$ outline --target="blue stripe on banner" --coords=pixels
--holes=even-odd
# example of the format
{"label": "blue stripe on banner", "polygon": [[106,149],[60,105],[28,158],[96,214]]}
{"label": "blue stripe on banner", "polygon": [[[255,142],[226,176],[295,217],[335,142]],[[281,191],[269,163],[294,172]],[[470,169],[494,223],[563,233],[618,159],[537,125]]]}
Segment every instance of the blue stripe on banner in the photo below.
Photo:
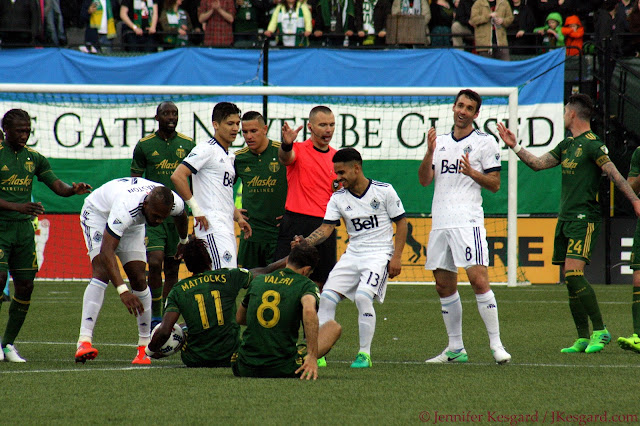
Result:
{"label": "blue stripe on banner", "polygon": [[211,256],[212,260],[212,270],[216,270],[221,268],[221,264],[220,259],[213,235],[208,233],[207,237],[207,241],[209,246],[209,252]]}

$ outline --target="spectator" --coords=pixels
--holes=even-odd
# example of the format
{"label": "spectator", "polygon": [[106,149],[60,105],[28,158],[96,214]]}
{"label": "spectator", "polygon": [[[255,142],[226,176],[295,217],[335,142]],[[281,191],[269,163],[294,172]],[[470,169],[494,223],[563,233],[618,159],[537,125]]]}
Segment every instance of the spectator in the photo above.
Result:
{"label": "spectator", "polygon": [[[454,7],[448,0],[437,0],[431,3],[431,22],[430,20],[431,44],[432,47],[447,47],[451,46],[451,40],[450,36],[453,19]],[[434,34],[448,34],[445,36],[434,36]]]}
{"label": "spectator", "polygon": [[160,16],[159,22],[163,33],[165,33],[163,40],[166,47],[181,47],[189,45],[189,33],[194,29],[189,16],[185,10],[181,8],[183,0],[165,0],[164,4],[164,8]]}
{"label": "spectator", "polygon": [[534,29],[534,32],[542,36],[542,46],[551,47],[564,46],[564,36],[562,30],[562,16],[556,12],[552,12],[547,16],[546,25]]}
{"label": "spectator", "polygon": [[362,40],[362,45],[384,45],[387,32],[386,27],[387,16],[391,15],[392,0],[355,0],[355,25],[358,35]]}
{"label": "spectator", "polygon": [[198,16],[198,8],[200,4],[200,0],[184,0],[181,7],[186,11],[190,18],[194,31],[190,37],[190,41],[192,45],[199,45],[203,43],[204,37],[203,29],[202,25],[199,21]]}
{"label": "spectator", "polygon": [[234,20],[234,46],[239,47],[256,47],[258,44],[259,23],[261,11],[251,0],[236,0],[236,17]]}
{"label": "spectator", "polygon": [[581,20],[585,28],[585,33],[589,34],[594,32],[594,26],[595,18],[602,2],[602,0],[573,0],[573,2],[571,14],[576,14]]}
{"label": "spectator", "polygon": [[234,40],[233,29],[233,24],[236,12],[235,5],[233,0],[202,0],[198,12],[198,21],[203,24],[205,37],[204,42],[204,46],[231,46]]}
{"label": "spectator", "polygon": [[44,11],[45,17],[45,41],[56,46],[62,46],[67,44],[63,15],[62,14],[60,4],[60,0],[45,0],[45,7]]}
{"label": "spectator", "polygon": [[126,51],[139,51],[152,52],[157,50],[157,44],[155,38],[159,14],[158,11],[158,5],[152,0],[123,0],[120,9],[120,17],[123,22],[123,42]]}
{"label": "spectator", "polygon": [[0,0],[0,37],[2,47],[25,47],[34,44],[35,40],[41,34],[41,13],[39,3],[34,0]]}
{"label": "spectator", "polygon": [[85,36],[85,45],[80,50],[96,53],[99,51],[109,52],[112,48],[113,40],[116,36],[115,16],[118,9],[118,5],[115,0],[83,0],[81,8],[81,22],[86,25]]}
{"label": "spectator", "polygon": [[427,45],[432,44],[429,35],[429,23],[431,20],[431,12],[428,0],[394,0],[392,6],[392,15],[422,15],[425,20],[425,44]]}
{"label": "spectator", "polygon": [[455,0],[454,3],[455,8],[453,17],[454,17],[451,28],[451,33],[459,35],[457,36],[452,36],[452,42],[454,47],[472,46],[474,45],[473,31],[473,27],[468,23],[471,15],[471,10],[474,0]]}
{"label": "spectator", "polygon": [[474,29],[476,48],[479,55],[487,57],[491,57],[504,60],[509,60],[508,42],[506,33],[506,29],[513,21],[514,17],[510,6],[507,0],[476,0],[472,7],[469,23]]}
{"label": "spectator", "polygon": [[[341,45],[348,46],[351,38],[355,32],[355,7],[354,0],[345,0],[341,1],[329,0],[313,0],[309,4],[312,8],[312,16],[314,23],[313,37],[318,41],[322,40],[322,43],[332,46]],[[326,40],[320,39],[325,36]]]}
{"label": "spectator", "polygon": [[271,37],[276,31],[279,35],[276,39],[277,44],[281,44],[288,47],[305,47],[309,46],[309,37],[312,31],[312,18],[310,10],[304,2],[293,0],[285,0],[274,8],[271,20],[264,34],[267,37]]}
{"label": "spectator", "polygon": [[636,57],[640,56],[640,0],[636,0],[631,12],[627,18],[629,26],[629,32],[637,34],[630,39],[631,51]]}
{"label": "spectator", "polygon": [[622,33],[628,32],[628,23],[625,15],[617,9],[618,0],[605,0],[602,6],[597,12],[594,31],[594,41],[601,53],[605,50],[614,58],[623,56],[623,46],[622,39],[620,35]]}
{"label": "spectator", "polygon": [[526,3],[521,0],[510,0],[514,19],[512,23],[507,29],[507,33],[508,43],[511,48],[510,51],[513,54],[518,54],[523,55],[536,53],[534,49],[525,47],[531,47],[535,45],[535,38],[532,34],[535,26],[535,19],[532,11]]}
{"label": "spectator", "polygon": [[567,18],[563,27],[562,28],[562,32],[565,38],[565,44],[567,47],[567,56],[578,56],[582,53],[583,46],[584,28],[578,16],[572,15]]}
{"label": "spectator", "polygon": [[536,23],[536,27],[540,27],[546,25],[546,17],[551,13],[556,12],[564,16],[568,14],[573,14],[570,0],[530,0],[529,2],[535,15]]}
{"label": "spectator", "polygon": [[634,5],[631,0],[621,0],[618,4],[618,8],[619,12],[623,13],[627,18],[630,14],[632,10]]}

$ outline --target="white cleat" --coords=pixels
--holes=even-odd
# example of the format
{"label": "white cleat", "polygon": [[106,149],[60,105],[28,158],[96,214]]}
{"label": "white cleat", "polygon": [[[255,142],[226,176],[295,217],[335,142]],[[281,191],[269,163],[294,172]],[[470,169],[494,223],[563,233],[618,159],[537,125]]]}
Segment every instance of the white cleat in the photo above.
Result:
{"label": "white cleat", "polygon": [[452,363],[466,363],[468,360],[468,356],[464,348],[454,351],[450,351],[448,346],[442,353],[432,358],[425,361],[425,363],[439,363],[443,364]]}
{"label": "white cleat", "polygon": [[26,360],[20,357],[20,356],[17,350],[13,345],[9,344],[8,344],[2,349],[4,357],[4,360],[9,362],[22,363],[26,362]]}
{"label": "white cleat", "polygon": [[495,347],[497,348],[491,350],[494,358],[497,364],[502,365],[509,363],[511,360],[511,355],[505,350],[504,346],[499,346],[501,347]]}

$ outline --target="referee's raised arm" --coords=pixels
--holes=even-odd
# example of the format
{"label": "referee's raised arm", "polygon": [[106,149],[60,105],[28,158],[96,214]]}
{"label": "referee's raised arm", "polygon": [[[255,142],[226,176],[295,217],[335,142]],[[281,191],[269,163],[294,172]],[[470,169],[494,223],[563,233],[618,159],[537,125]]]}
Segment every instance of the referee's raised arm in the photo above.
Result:
{"label": "referee's raised arm", "polygon": [[293,150],[293,144],[299,132],[304,126],[300,126],[294,130],[285,122],[282,128],[282,143],[278,151],[278,156],[280,161],[283,165],[287,166],[291,164],[295,161],[295,153]]}

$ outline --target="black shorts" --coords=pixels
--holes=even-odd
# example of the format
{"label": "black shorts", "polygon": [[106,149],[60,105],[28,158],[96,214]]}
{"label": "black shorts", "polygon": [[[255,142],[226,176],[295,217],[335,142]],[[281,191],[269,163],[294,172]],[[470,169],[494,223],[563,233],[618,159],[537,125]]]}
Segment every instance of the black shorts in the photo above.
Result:
{"label": "black shorts", "polygon": [[[290,251],[290,244],[296,234],[306,237],[323,224],[323,218],[286,211],[280,224],[280,230],[278,238],[278,243],[274,257],[276,261],[288,255]],[[323,284],[325,283],[331,270],[335,266],[337,259],[336,232],[335,230],[323,243],[316,246],[320,256],[319,263],[310,277],[314,281]]]}

